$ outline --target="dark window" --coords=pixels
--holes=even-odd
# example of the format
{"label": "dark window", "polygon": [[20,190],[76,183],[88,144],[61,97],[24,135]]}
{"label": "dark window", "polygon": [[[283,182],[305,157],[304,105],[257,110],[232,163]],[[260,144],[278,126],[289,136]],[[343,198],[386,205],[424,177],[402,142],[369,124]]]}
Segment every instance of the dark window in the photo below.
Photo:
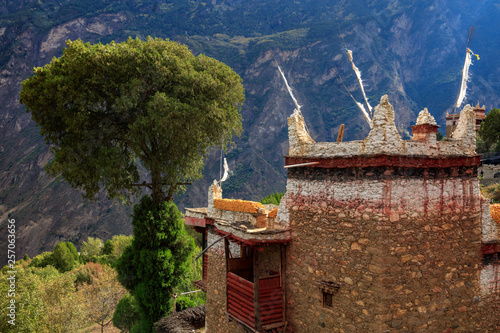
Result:
{"label": "dark window", "polygon": [[322,293],[323,304],[323,308],[333,308],[333,304],[334,304],[333,300],[334,296],[338,291],[341,285],[337,283],[332,281],[321,281],[317,283]]}
{"label": "dark window", "polygon": [[329,308],[333,308],[333,294],[330,293],[326,291],[323,291],[323,307]]}
{"label": "dark window", "polygon": [[490,254],[483,254],[483,256],[482,260],[483,266],[492,265],[498,265],[500,262],[500,253],[492,253]]}

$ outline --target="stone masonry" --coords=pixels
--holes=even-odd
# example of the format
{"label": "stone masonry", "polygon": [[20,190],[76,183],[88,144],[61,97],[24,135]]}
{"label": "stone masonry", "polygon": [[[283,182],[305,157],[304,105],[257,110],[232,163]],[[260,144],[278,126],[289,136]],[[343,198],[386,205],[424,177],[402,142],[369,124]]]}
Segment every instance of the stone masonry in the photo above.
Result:
{"label": "stone masonry", "polygon": [[[293,232],[293,240],[286,251],[289,255],[286,276],[287,316],[290,332],[485,332],[497,324],[484,320],[484,314],[491,310],[481,297],[486,297],[480,277],[482,271],[481,250],[484,199],[480,195],[477,176],[478,159],[475,153],[475,119],[473,109],[465,106],[452,141],[440,142],[435,141],[435,121],[425,109],[416,126],[427,126],[429,134],[415,136],[413,141],[402,141],[394,125],[394,112],[385,95],[375,110],[373,129],[365,140],[343,143],[313,143],[303,129],[301,116],[296,112],[289,118],[290,154],[287,165],[316,161],[314,166],[289,168],[288,175],[285,211],[278,212],[278,216],[287,221]],[[337,286],[332,306],[325,306],[321,285],[327,283]],[[487,232],[494,241],[498,241],[498,230]]]}
{"label": "stone masonry", "polygon": [[[480,158],[475,152],[475,111],[468,105],[461,111],[453,137],[445,141],[436,141],[437,124],[427,109],[422,110],[413,128],[413,140],[403,141],[394,126],[394,110],[385,95],[374,112],[373,127],[364,141],[316,143],[308,134],[301,113],[295,110],[288,120],[289,130],[289,154],[285,161],[288,168],[287,188],[276,214],[261,226],[255,216],[216,208],[213,200],[222,200],[222,193],[216,183],[210,187],[207,218],[215,219],[214,225],[208,226],[208,245],[223,234],[230,241],[228,247],[232,255],[237,254],[242,242],[259,250],[258,262],[272,274],[279,272],[283,290],[284,318],[272,329],[264,329],[260,332],[500,332],[500,226],[490,215],[489,204],[480,194],[477,173]],[[258,332],[243,323],[232,320],[227,311],[227,266],[224,242],[220,242],[208,251],[207,332]]]}

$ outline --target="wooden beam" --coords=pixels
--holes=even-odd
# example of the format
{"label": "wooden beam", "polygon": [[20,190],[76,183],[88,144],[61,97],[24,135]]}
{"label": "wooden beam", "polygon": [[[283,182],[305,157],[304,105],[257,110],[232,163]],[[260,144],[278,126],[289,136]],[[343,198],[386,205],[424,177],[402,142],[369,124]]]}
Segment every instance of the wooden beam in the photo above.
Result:
{"label": "wooden beam", "polygon": [[344,124],[340,124],[342,125],[340,126],[337,138],[337,142],[342,142],[344,133]]}
{"label": "wooden beam", "polygon": [[259,262],[258,258],[259,254],[259,251],[253,251],[253,257],[254,283],[254,296],[255,320],[255,328],[260,331],[261,322],[260,307],[258,299],[259,297],[259,283],[258,283],[260,275]]}

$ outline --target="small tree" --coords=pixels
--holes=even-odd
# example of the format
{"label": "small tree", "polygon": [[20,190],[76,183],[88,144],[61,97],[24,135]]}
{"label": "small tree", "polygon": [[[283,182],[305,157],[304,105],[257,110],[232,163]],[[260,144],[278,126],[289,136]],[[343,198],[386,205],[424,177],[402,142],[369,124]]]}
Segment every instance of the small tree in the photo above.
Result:
{"label": "small tree", "polygon": [[104,327],[108,325],[111,321],[111,317],[119,301],[124,295],[126,291],[116,278],[116,271],[108,266],[103,264],[101,267],[93,277],[91,283],[84,283],[80,285],[79,293],[82,301],[85,305],[87,316],[91,321],[98,324],[101,328],[101,332],[104,332]]}
{"label": "small tree", "polygon": [[140,315],[137,303],[134,297],[130,294],[126,294],[119,302],[117,306],[113,315],[112,321],[114,326],[118,328],[123,332],[129,332],[135,324],[140,321]]}
{"label": "small tree", "polygon": [[[193,240],[186,235],[181,214],[173,202],[164,202],[159,205],[155,205],[150,196],[144,196],[138,205],[134,207],[133,221],[134,235],[131,245],[127,248],[116,264],[120,281],[134,296],[138,303],[141,314],[141,326],[151,329],[154,323],[167,314],[172,308],[173,303],[172,298],[173,291],[188,268],[187,260],[194,246]],[[157,302],[151,302],[151,298],[161,300]]]}
{"label": "small tree", "polygon": [[95,261],[96,261],[98,256],[102,255],[103,245],[104,247],[102,240],[96,237],[96,238],[92,237],[88,237],[87,240],[82,243],[80,254],[84,262]]}
{"label": "small tree", "polygon": [[54,261],[54,265],[59,271],[64,272],[72,270],[76,263],[75,258],[65,242],[61,242],[56,245],[52,255]]}
{"label": "small tree", "polygon": [[482,150],[488,151],[492,148],[500,152],[500,109],[495,108],[489,111],[484,121],[482,122],[478,133],[482,139],[484,143],[482,144],[486,147]]}

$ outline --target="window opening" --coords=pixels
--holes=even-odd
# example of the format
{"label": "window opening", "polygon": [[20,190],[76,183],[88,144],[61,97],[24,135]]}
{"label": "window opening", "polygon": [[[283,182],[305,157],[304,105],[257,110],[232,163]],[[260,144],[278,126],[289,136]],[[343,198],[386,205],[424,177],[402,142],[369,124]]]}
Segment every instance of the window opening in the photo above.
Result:
{"label": "window opening", "polygon": [[333,308],[334,302],[334,296],[338,291],[340,288],[340,284],[337,283],[332,281],[321,281],[317,283],[322,293],[322,302],[323,308]]}

